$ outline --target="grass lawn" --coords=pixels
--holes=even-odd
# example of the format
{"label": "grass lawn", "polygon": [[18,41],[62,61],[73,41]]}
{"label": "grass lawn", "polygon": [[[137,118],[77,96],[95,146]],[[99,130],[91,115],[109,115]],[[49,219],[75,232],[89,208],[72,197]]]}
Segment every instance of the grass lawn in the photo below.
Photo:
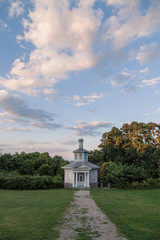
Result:
{"label": "grass lawn", "polygon": [[0,240],[52,240],[58,238],[58,231],[54,229],[59,224],[58,222],[62,220],[64,214],[68,207],[73,195],[73,191],[66,189],[56,189],[52,190],[36,190],[28,191],[6,190],[0,190]]}
{"label": "grass lawn", "polygon": [[99,189],[95,190],[91,190],[91,197],[95,200],[97,204],[102,210],[110,219],[114,223],[115,223],[119,231],[123,234],[130,240],[160,240],[160,189],[152,190],[130,190]]}

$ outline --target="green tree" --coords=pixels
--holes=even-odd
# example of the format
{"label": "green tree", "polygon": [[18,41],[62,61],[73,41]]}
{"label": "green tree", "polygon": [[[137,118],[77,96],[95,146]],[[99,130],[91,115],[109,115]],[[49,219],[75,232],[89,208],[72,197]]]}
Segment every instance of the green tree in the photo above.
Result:
{"label": "green tree", "polygon": [[47,164],[42,164],[44,165],[40,166],[38,170],[37,169],[37,173],[41,176],[44,175],[51,175],[52,177],[52,170],[51,166],[50,166]]}

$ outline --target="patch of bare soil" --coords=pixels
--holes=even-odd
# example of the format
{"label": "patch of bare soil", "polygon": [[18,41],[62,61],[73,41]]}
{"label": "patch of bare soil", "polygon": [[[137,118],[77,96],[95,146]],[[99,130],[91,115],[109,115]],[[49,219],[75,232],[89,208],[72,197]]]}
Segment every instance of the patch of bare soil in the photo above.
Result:
{"label": "patch of bare soil", "polygon": [[64,222],[59,229],[60,233],[60,237],[56,240],[72,240],[70,239],[78,240],[82,240],[80,239],[87,240],[126,240],[126,239],[118,234],[116,230],[116,226],[107,218],[97,206],[93,199],[90,196],[90,191],[83,190],[85,191],[80,190],[75,192],[74,199],[70,206],[69,210],[65,218]]}

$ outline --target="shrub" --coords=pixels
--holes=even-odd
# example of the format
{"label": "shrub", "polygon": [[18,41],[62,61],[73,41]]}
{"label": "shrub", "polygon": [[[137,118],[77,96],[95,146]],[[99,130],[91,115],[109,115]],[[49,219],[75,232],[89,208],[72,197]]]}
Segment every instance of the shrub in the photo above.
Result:
{"label": "shrub", "polygon": [[135,189],[149,189],[156,188],[160,188],[160,178],[156,179],[150,178],[141,182],[132,182],[128,187],[128,188]]}
{"label": "shrub", "polygon": [[62,188],[63,186],[63,182],[61,181],[56,181],[52,178],[54,177],[46,176],[14,176],[8,177],[10,176],[4,177],[5,176],[0,176],[0,188],[5,189],[13,189],[24,190],[41,189],[45,189]]}
{"label": "shrub", "polygon": [[47,164],[43,164],[42,166],[38,168],[37,172],[40,176],[47,175],[51,175],[51,170],[52,170],[50,166]]}

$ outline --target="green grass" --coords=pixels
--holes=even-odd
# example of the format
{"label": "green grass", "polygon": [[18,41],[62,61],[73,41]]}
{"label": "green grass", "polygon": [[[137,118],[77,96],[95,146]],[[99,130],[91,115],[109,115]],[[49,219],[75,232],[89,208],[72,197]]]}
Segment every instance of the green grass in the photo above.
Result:
{"label": "green grass", "polygon": [[66,212],[73,195],[73,191],[64,189],[55,189],[53,190],[42,190],[22,191],[0,190],[0,240],[52,240],[58,238],[58,231],[54,229],[62,221],[63,215]]}
{"label": "green grass", "polygon": [[96,190],[91,190],[91,197],[95,200],[97,204],[102,210],[110,219],[114,223],[115,223],[119,231],[123,234],[130,240],[160,240],[160,189],[152,190],[119,190],[109,189],[111,190],[103,189],[98,189]]}

